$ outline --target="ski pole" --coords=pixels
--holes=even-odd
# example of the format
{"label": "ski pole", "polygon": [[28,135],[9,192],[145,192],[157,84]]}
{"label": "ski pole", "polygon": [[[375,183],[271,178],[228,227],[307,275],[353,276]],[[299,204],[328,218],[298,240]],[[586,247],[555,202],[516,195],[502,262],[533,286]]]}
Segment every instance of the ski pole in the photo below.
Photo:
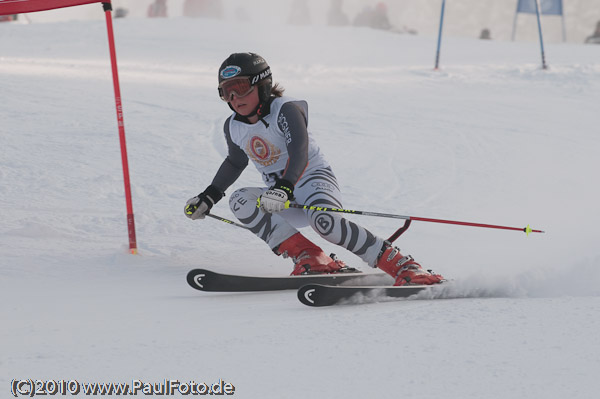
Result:
{"label": "ski pole", "polygon": [[293,204],[288,201],[286,204],[286,208],[293,208],[309,210],[313,210],[327,212],[334,212],[350,214],[401,219],[412,221],[418,221],[438,223],[451,224],[467,226],[489,228],[522,231],[529,235],[529,233],[544,233],[544,231],[532,229],[529,225],[523,228],[503,226],[499,225],[476,223],[459,221],[438,219],[410,216],[364,211],[313,206],[297,204]]}
{"label": "ski pole", "polygon": [[208,216],[212,218],[223,222],[228,224],[236,226],[241,228],[248,229],[248,227],[238,223],[222,217],[209,213],[205,215]]}

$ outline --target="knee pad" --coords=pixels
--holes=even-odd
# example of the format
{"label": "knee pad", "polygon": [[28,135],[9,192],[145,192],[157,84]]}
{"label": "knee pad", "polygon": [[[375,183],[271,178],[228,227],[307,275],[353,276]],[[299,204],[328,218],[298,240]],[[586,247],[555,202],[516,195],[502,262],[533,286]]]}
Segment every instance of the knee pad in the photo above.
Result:
{"label": "knee pad", "polygon": [[231,210],[238,218],[241,217],[248,216],[255,212],[257,208],[257,200],[264,190],[260,188],[241,188],[232,193],[229,199],[229,205]]}

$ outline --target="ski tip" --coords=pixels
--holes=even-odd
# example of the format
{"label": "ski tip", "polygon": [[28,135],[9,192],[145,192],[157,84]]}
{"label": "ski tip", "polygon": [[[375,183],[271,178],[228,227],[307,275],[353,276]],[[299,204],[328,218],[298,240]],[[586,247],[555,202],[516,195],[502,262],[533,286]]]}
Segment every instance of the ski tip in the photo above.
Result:
{"label": "ski tip", "polygon": [[199,290],[207,291],[208,287],[206,286],[205,281],[207,276],[213,272],[203,269],[194,269],[189,271],[186,277],[188,284],[192,287]]}
{"label": "ski tip", "polygon": [[299,300],[302,304],[313,307],[317,307],[321,305],[319,305],[317,299],[317,288],[321,285],[317,284],[307,284],[298,289],[297,294]]}

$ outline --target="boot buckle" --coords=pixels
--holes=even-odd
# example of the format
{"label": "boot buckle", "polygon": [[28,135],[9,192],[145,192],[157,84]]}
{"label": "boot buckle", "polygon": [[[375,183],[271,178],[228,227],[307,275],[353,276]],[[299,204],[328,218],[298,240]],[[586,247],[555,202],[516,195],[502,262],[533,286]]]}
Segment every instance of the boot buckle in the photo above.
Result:
{"label": "boot buckle", "polygon": [[[408,255],[403,257],[397,262],[397,266],[400,267],[402,267],[404,270],[404,265],[407,263],[412,262],[410,261],[414,262],[414,258],[410,255]],[[411,264],[407,265],[410,266],[410,265]]]}
{"label": "boot buckle", "polygon": [[387,258],[387,262],[391,262],[395,256],[399,253],[399,249],[395,247],[394,247],[390,253]]}

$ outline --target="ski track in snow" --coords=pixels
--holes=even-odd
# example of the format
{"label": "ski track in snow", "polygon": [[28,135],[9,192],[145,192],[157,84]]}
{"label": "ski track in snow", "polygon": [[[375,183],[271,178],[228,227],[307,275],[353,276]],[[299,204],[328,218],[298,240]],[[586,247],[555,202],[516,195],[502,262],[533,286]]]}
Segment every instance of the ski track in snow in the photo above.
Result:
{"label": "ski track in snow", "polygon": [[[128,255],[121,165],[105,29],[101,21],[22,25],[0,24],[0,86],[6,102],[0,108],[0,299],[2,306],[0,389],[6,391],[12,378],[129,382],[134,378],[156,383],[167,378],[213,382],[221,378],[234,384],[239,398],[441,398],[593,398],[599,393],[600,349],[598,342],[600,291],[599,212],[597,103],[600,90],[600,67],[595,46],[550,43],[546,49],[550,70],[539,70],[537,43],[486,42],[444,37],[441,71],[432,71],[434,38],[399,35],[362,29],[281,27],[274,37],[271,26],[241,25],[228,22],[179,18],[156,21],[131,18],[114,24],[140,257]],[[231,111],[216,95],[216,69],[230,52],[251,50],[265,56],[288,95],[309,101],[309,127],[339,178],[346,208],[428,217],[541,228],[547,233],[526,236],[522,233],[415,222],[396,244],[424,265],[452,280],[412,298],[400,301],[355,299],[351,305],[315,310],[299,304],[294,292],[254,293],[201,293],[187,286],[184,275],[193,267],[247,275],[280,275],[290,273],[290,261],[277,257],[248,232],[214,220],[190,221],[183,214],[184,201],[206,188],[227,153],[221,126]],[[352,220],[387,238],[402,221],[354,216]],[[374,273],[349,252],[322,241],[311,230],[304,233],[351,265]],[[263,185],[251,164],[227,194],[240,187]],[[214,207],[214,213],[232,219],[226,198]]]}

